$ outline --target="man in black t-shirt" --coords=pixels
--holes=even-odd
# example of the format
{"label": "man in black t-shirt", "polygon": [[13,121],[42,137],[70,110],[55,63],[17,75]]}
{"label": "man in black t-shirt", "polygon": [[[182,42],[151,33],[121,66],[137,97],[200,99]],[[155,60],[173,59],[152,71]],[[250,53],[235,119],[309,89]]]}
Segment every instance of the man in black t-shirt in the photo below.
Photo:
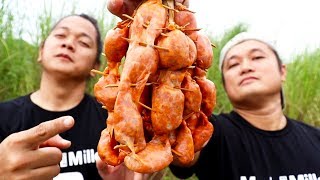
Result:
{"label": "man in black t-shirt", "polygon": [[1,164],[0,171],[0,179],[53,179],[70,179],[74,180],[81,179],[121,179],[126,176],[133,176],[133,172],[123,170],[121,174],[113,174],[109,167],[104,165],[95,154],[101,131],[105,128],[106,124],[107,113],[93,97],[85,94],[86,82],[90,75],[91,69],[97,69],[100,63],[99,59],[102,47],[100,34],[96,20],[84,14],[64,17],[54,26],[40,48],[38,61],[42,67],[42,72],[40,86],[38,90],[28,95],[6,102],[0,103],[0,160]]}
{"label": "man in black t-shirt", "polygon": [[211,120],[214,126],[214,134],[207,144],[196,157],[193,163],[190,167],[182,167],[177,164],[169,166],[173,173],[180,178],[186,178],[195,173],[199,179],[236,180],[320,180],[320,130],[289,118],[284,115],[282,109],[284,104],[284,100],[282,92],[282,84],[285,80],[286,72],[286,67],[282,64],[277,52],[272,43],[266,40],[261,36],[245,32],[239,34],[229,41],[221,51],[220,60],[220,66],[225,90],[234,108],[230,114],[212,115]]}
{"label": "man in black t-shirt", "polygon": [[[0,177],[6,179],[26,178],[27,179],[51,179],[59,173],[61,166],[61,172],[67,172],[73,179],[78,177],[88,179],[90,175],[94,179],[98,179],[99,175],[95,165],[94,155],[100,131],[105,127],[105,120],[108,114],[102,111],[97,102],[91,97],[85,94],[86,82],[90,75],[90,70],[99,67],[99,59],[101,51],[101,39],[96,20],[86,15],[83,14],[79,15],[73,15],[62,18],[52,29],[48,36],[44,41],[40,48],[38,61],[43,69],[41,77],[40,88],[29,95],[18,98],[8,102],[1,103],[0,108],[0,121],[1,125],[0,138],[1,142],[0,149],[0,156],[1,164]],[[63,119],[70,121],[68,126],[64,126]],[[59,120],[47,122],[49,120],[58,118],[62,116],[66,116]],[[52,124],[57,124],[61,126],[57,131]],[[60,148],[68,148],[61,152]],[[70,128],[70,131],[62,132]],[[60,132],[60,136],[56,135]],[[62,139],[68,139],[68,141]]]}

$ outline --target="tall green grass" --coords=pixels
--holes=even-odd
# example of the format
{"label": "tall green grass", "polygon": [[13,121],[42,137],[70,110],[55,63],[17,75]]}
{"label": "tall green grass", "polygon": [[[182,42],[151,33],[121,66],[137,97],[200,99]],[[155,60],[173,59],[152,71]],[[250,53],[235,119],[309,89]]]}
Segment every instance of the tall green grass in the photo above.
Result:
{"label": "tall green grass", "polygon": [[287,77],[286,82],[284,87],[285,91],[286,103],[285,113],[290,117],[298,119],[314,126],[320,127],[320,48],[312,52],[306,52],[302,54],[295,57],[292,63],[287,65]]}
{"label": "tall green grass", "polygon": [[35,61],[31,61],[37,56],[37,50],[35,46],[28,43],[21,38],[21,34],[14,36],[14,30],[12,26],[12,22],[15,17],[8,9],[8,5],[5,0],[2,0],[0,6],[0,68],[1,79],[0,84],[0,100],[10,99],[29,92],[38,87],[36,82],[39,78],[39,70],[35,65]]}
{"label": "tall green grass", "polygon": [[[4,101],[35,91],[39,85],[41,69],[37,63],[38,49],[41,42],[47,35],[54,22],[65,15],[74,13],[76,6],[69,11],[65,11],[58,16],[53,16],[51,9],[45,9],[41,16],[38,17],[37,22],[38,29],[37,33],[27,32],[33,35],[33,42],[30,43],[23,40],[21,33],[13,33],[16,32],[24,32],[23,26],[18,29],[13,28],[12,23],[14,19],[24,17],[21,15],[12,13],[8,7],[9,0],[1,0],[0,9],[0,73],[1,77],[0,84],[0,101]],[[310,52],[306,52],[295,57],[293,62],[287,65],[288,72],[287,75],[287,80],[284,87],[286,100],[285,114],[293,118],[301,120],[311,125],[320,127],[320,49]],[[219,37],[210,36],[211,41],[218,47],[214,49],[214,59],[212,67],[208,71],[207,77],[216,84],[217,90],[217,105],[213,113],[229,112],[232,107],[223,88],[221,78],[221,74],[218,68],[218,64],[219,54],[221,49],[227,41],[240,32],[248,30],[245,25],[241,24],[229,30],[227,30],[223,36]],[[111,18],[106,18],[104,13],[105,9],[95,13],[88,13],[97,19],[102,33],[103,38],[107,31],[115,26],[116,20]],[[92,93],[93,84],[97,82],[98,76],[88,81],[87,92]],[[175,179],[173,175],[166,169],[166,175],[164,179]],[[106,66],[104,57],[101,57],[102,61],[101,70]],[[27,21],[27,19],[20,19],[20,21]],[[196,179],[195,176],[189,179]]]}

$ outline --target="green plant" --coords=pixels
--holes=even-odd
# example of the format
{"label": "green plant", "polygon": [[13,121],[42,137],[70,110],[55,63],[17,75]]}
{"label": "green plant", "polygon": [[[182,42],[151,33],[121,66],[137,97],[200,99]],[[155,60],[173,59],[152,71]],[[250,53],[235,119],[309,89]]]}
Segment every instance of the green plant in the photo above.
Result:
{"label": "green plant", "polygon": [[[0,86],[0,101],[11,99],[33,91],[38,88],[40,77],[40,68],[37,64],[36,59],[37,59],[39,43],[43,40],[49,32],[52,22],[63,16],[68,12],[64,11],[58,16],[53,16],[50,9],[46,9],[38,19],[39,31],[34,34],[32,43],[24,41],[20,33],[16,37],[12,23],[15,18],[19,18],[23,16],[11,12],[6,0],[1,0],[0,9],[0,73],[1,77]],[[293,118],[299,119],[311,125],[320,127],[320,70],[320,49],[310,52],[306,52],[295,57],[293,61],[287,65],[288,69],[287,80],[284,86],[286,102],[285,114]],[[217,105],[213,113],[229,112],[232,108],[223,87],[220,70],[218,68],[219,53],[227,41],[240,32],[248,30],[245,25],[241,24],[229,30],[222,36],[217,38],[210,36],[213,43],[218,47],[214,49],[214,59],[212,67],[208,70],[207,77],[216,84],[217,91]],[[105,18],[105,8],[101,11],[91,14],[98,19],[99,24],[102,34],[103,38],[107,31],[115,26],[116,22],[116,18]],[[92,93],[94,82],[95,84],[100,76],[98,75],[88,81],[87,92]],[[176,179],[167,167],[164,171],[165,175],[163,179]],[[101,65],[100,70],[104,69],[106,65],[105,57],[101,56]],[[18,29],[17,32],[23,32],[26,29]],[[76,8],[74,7],[69,13],[74,12]],[[198,179],[194,176],[188,179]],[[20,21],[28,21],[25,19],[21,18]]]}
{"label": "green plant", "polygon": [[320,69],[320,48],[312,52],[306,52],[300,55],[296,56],[292,62],[287,65],[287,77],[286,82],[284,87],[285,91],[286,103],[285,113],[290,117],[298,119],[314,126],[320,127]]}

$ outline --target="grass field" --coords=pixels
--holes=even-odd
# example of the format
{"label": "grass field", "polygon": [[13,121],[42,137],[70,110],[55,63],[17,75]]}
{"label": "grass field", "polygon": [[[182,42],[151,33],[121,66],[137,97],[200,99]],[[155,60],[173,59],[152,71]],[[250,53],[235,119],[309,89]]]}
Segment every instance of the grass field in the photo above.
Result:
{"label": "grass field", "polygon": [[[27,42],[23,40],[21,34],[13,32],[24,32],[23,26],[21,29],[13,29],[11,22],[16,18],[21,18],[18,14],[13,14],[7,7],[8,1],[1,0],[0,9],[0,73],[1,77],[0,86],[0,101],[8,100],[31,92],[37,89],[39,84],[41,70],[37,62],[38,48],[39,44],[47,34],[54,20],[60,17],[52,17],[49,11],[44,12],[42,16],[38,18],[39,32],[34,34],[34,43]],[[306,52],[296,56],[292,62],[286,65],[288,70],[286,83],[284,87],[286,103],[285,114],[293,118],[298,119],[314,126],[320,127],[320,48],[312,52]],[[236,34],[240,32],[244,31],[248,28],[242,25],[238,25],[225,33],[222,37],[218,38],[211,37],[211,41],[218,46],[214,50],[214,59],[212,67],[208,71],[208,78],[216,84],[217,90],[217,105],[213,113],[229,112],[232,108],[223,89],[220,72],[218,66],[219,53],[223,45]],[[102,15],[93,15],[98,19],[103,36],[114,25],[116,21],[105,22]],[[98,78],[94,78],[88,84],[87,92],[92,93],[92,87]],[[166,170],[166,175],[164,179],[175,179],[171,172]],[[101,69],[106,65],[103,62]],[[189,179],[196,179],[195,176]]]}

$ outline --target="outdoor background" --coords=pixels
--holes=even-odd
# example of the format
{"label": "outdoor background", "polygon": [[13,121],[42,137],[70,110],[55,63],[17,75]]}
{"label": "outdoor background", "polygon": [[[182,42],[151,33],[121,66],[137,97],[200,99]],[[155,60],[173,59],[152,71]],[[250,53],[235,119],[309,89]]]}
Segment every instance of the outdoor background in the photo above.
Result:
{"label": "outdoor background", "polygon": [[[56,20],[65,15],[79,12],[79,7],[76,1],[62,1],[66,3],[71,2],[73,4],[60,4],[58,10],[52,1],[45,1],[46,6],[39,6],[38,1],[32,1],[0,0],[0,74],[1,78],[0,83],[0,101],[9,100],[29,93],[37,89],[39,85],[41,69],[36,60],[39,44],[48,33],[52,25]],[[290,54],[286,54],[282,52],[288,71],[287,79],[284,86],[286,105],[284,110],[286,115],[314,126],[320,127],[320,45],[313,45],[312,48],[307,47],[303,48],[300,44],[293,44],[295,36],[284,38],[285,42],[289,41],[290,47],[301,47],[294,52],[284,44]],[[212,67],[208,71],[208,78],[216,84],[217,88],[217,105],[213,113],[228,112],[231,110],[231,106],[224,92],[221,81],[221,77],[218,67],[219,51],[227,41],[240,32],[253,30],[249,23],[245,22],[233,23],[230,27],[226,25],[221,32],[217,33],[212,32],[214,29],[209,28],[206,23],[202,21],[204,28],[202,31],[210,37],[212,43],[218,47],[214,49],[214,59]],[[86,12],[98,19],[103,37],[109,29],[113,28],[119,19],[112,16],[107,11],[102,1],[96,1],[102,3],[97,5],[94,10]],[[296,35],[302,40],[314,40],[320,37],[319,32],[315,33],[314,29],[309,30]],[[205,19],[208,21],[224,21],[225,16],[216,13],[214,19]],[[87,89],[88,93],[92,93],[92,88],[98,77],[91,80]],[[166,169],[166,179],[174,179],[167,168]],[[304,22],[315,23],[320,23],[306,18]],[[305,25],[302,23],[294,25],[298,28]],[[104,57],[102,57],[103,63],[101,69],[104,69],[105,63]],[[292,29],[285,29],[289,35]],[[30,11],[34,13],[31,15],[27,15]],[[282,44],[278,43],[280,50]],[[213,9],[219,8],[212,5]],[[232,11],[227,11],[227,13],[232,13]],[[258,31],[259,27],[254,29]],[[23,8],[25,4],[26,9]]]}

